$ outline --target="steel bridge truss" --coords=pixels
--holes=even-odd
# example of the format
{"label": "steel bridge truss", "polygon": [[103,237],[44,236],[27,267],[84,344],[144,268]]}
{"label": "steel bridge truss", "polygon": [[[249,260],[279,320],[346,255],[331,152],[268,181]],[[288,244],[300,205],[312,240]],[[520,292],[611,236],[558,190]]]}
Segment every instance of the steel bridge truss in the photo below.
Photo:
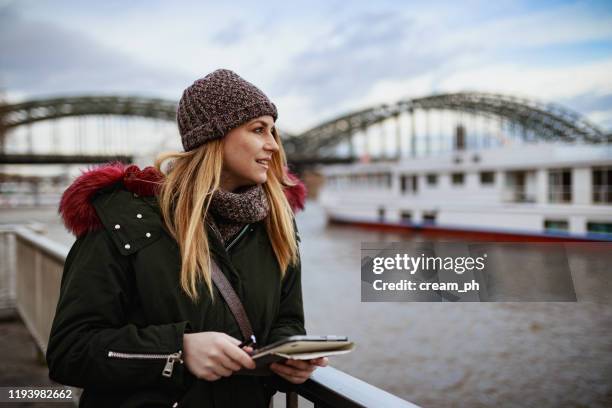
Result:
{"label": "steel bridge truss", "polygon": [[430,96],[421,98],[402,100],[393,105],[386,104],[350,113],[325,122],[299,135],[293,136],[284,142],[289,152],[315,152],[328,149],[346,140],[352,135],[369,127],[405,113],[412,114],[418,109],[426,111],[439,110],[461,112],[506,121],[512,126],[520,126],[525,136],[530,133],[540,140],[596,143],[612,141],[610,134],[606,134],[579,114],[557,105],[544,103],[505,95],[482,93],[451,93]]}
{"label": "steel bridge truss", "polygon": [[[417,110],[440,110],[462,112],[501,120],[522,128],[525,135],[529,133],[542,140],[594,143],[608,142],[612,139],[611,135],[604,132],[579,114],[557,105],[543,103],[527,99],[497,94],[464,92],[434,95],[421,98],[401,100],[393,105],[385,104],[346,114],[323,123],[298,135],[283,134],[285,149],[289,155],[316,155],[327,151],[351,137],[355,133],[391,118],[395,118],[404,113],[412,114]],[[176,102],[161,99],[138,97],[97,96],[83,96],[34,100],[16,104],[0,105],[0,139],[4,132],[13,128],[41,121],[73,116],[110,115],[133,116],[175,121],[176,109]]]}

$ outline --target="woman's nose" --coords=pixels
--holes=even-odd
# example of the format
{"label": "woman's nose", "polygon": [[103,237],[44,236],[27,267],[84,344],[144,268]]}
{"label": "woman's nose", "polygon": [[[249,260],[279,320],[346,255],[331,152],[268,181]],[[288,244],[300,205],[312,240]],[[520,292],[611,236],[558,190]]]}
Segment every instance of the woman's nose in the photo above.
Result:
{"label": "woman's nose", "polygon": [[278,151],[279,149],[278,143],[276,141],[273,135],[271,134],[269,134],[269,135],[264,146],[264,149],[273,151],[274,152]]}

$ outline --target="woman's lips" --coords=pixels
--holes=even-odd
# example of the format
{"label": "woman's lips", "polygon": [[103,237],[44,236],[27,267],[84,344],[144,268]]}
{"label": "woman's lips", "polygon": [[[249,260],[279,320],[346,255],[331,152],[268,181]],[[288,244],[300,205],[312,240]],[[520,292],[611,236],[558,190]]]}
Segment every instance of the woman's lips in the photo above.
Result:
{"label": "woman's lips", "polygon": [[256,160],[257,163],[266,169],[268,169],[269,165],[267,160]]}

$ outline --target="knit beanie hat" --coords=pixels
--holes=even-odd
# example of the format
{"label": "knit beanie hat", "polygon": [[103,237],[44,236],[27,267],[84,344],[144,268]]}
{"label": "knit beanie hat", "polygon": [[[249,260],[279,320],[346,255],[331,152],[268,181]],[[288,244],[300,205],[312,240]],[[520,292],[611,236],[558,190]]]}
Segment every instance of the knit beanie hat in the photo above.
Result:
{"label": "knit beanie hat", "polygon": [[210,140],[223,137],[228,131],[259,116],[270,115],[276,120],[278,116],[276,107],[261,90],[232,71],[225,69],[219,69],[197,80],[184,91],[178,105],[177,114],[177,120],[183,146],[185,151],[193,150]]}

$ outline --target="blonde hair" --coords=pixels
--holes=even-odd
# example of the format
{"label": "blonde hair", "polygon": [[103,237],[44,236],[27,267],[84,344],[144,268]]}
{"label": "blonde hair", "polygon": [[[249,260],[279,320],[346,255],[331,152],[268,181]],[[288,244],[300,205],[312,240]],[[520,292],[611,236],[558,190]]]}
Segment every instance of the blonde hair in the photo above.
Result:
{"label": "blonde hair", "polygon": [[[166,227],[178,244],[181,257],[180,284],[184,292],[196,303],[199,297],[197,287],[199,281],[205,281],[212,299],[213,295],[209,242],[205,226],[209,219],[209,206],[214,192],[219,189],[223,164],[223,139],[215,139],[191,151],[162,153],[156,159],[155,166],[164,176],[158,195],[159,204]],[[273,135],[279,147],[278,151],[273,154],[267,176],[267,181],[262,185],[269,203],[270,211],[265,220],[265,227],[281,271],[279,279],[283,278],[288,267],[298,262],[298,247],[293,222],[293,213],[282,189],[296,184],[288,178],[286,171],[286,158],[277,130],[273,128]],[[166,171],[162,169],[163,163],[171,159]]]}

